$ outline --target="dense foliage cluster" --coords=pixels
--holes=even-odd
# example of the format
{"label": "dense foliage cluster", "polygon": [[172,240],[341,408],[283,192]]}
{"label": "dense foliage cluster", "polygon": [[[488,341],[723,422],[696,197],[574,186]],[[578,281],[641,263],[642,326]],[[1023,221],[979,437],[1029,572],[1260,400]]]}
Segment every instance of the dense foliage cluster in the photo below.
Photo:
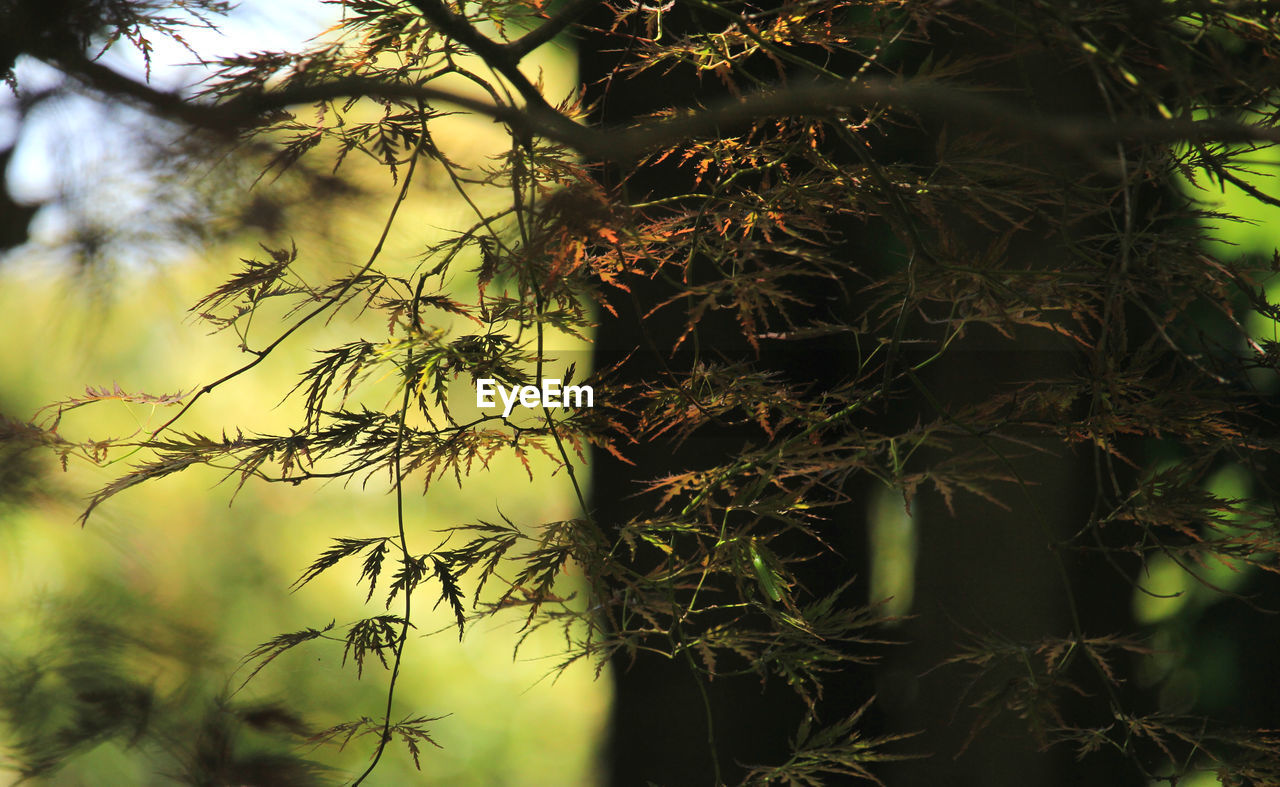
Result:
{"label": "dense foliage cluster", "polygon": [[[417,609],[440,602],[454,610],[459,636],[474,617],[520,612],[530,627],[563,627],[566,663],[662,657],[684,663],[702,687],[742,675],[788,685],[802,701],[789,760],[746,766],[733,779],[806,785],[844,777],[876,781],[880,762],[923,754],[909,730],[873,718],[873,690],[846,708],[824,705],[824,686],[839,670],[892,657],[900,633],[853,573],[831,582],[831,556],[855,543],[832,512],[875,485],[962,528],[983,527],[962,514],[969,497],[1030,513],[1020,525],[1051,554],[1062,624],[1019,641],[1006,632],[974,631],[933,667],[969,669],[974,738],[1002,714],[1020,718],[1042,748],[1118,755],[1135,774],[1172,779],[1208,767],[1229,784],[1280,784],[1274,738],[1132,702],[1131,664],[1149,650],[1136,631],[1100,631],[1080,593],[1079,552],[1142,590],[1143,565],[1160,556],[1201,577],[1207,565],[1274,573],[1280,546],[1273,492],[1276,343],[1247,332],[1250,311],[1280,320],[1266,294],[1267,266],[1206,251],[1199,209],[1176,185],[1233,183],[1271,205],[1247,172],[1249,154],[1280,139],[1270,87],[1279,82],[1280,26],[1270,4],[1220,0],[1020,4],[893,1],[722,2],[346,0],[334,35],[304,52],[258,53],[221,58],[199,96],[177,96],[121,76],[91,56],[117,36],[137,44],[172,27],[152,3],[102,4],[93,46],[33,50],[93,90],[186,124],[219,145],[271,141],[274,171],[317,160],[337,171],[356,153],[380,163],[392,181],[384,225],[368,237],[368,258],[339,277],[317,281],[306,248],[265,248],[194,308],[209,323],[236,336],[247,362],[192,393],[158,396],[98,389],[46,409],[23,434],[70,458],[102,463],[127,449],[147,458],[93,496],[84,515],[126,489],[205,463],[246,482],[389,481],[397,500],[482,471],[496,454],[549,456],[582,513],[561,522],[474,521],[435,534],[401,517],[375,538],[338,536],[298,577],[300,587],[325,571],[346,571],[367,590],[370,618],[283,634],[249,654],[257,669],[301,643],[332,639],[359,674],[376,662],[390,671],[386,710],[312,737],[340,743],[367,732],[377,749],[362,782],[394,739],[419,757],[430,719],[392,714],[395,686]],[[377,314],[378,334],[320,349],[290,395],[301,407],[287,434],[184,432],[187,410],[274,353],[306,324],[340,314]],[[448,181],[475,209],[474,222],[409,262],[379,256],[400,204],[424,172]],[[593,454],[622,464],[647,445],[729,447],[637,484],[630,516],[604,516],[573,462]],[[595,387],[594,409],[464,413],[455,403],[485,377],[513,387],[555,376]],[[62,413],[109,399],[179,405],[174,417],[139,440],[69,442],[58,433]],[[549,96],[520,63],[559,36],[615,57],[611,78],[569,96]],[[433,129],[456,111],[488,116],[509,130],[510,149],[480,170],[459,165]],[[1034,468],[1066,459],[1088,468],[1080,517],[1060,527],[1055,494]],[[598,323],[616,326],[591,371],[548,349],[554,333],[589,335]],[[671,82],[670,102],[618,108],[615,93],[647,79]],[[1209,474],[1229,465],[1251,477],[1249,499],[1225,499],[1204,485]],[[352,406],[362,386],[391,377],[398,391],[390,407]],[[563,592],[566,571],[584,577],[589,598]],[[793,362],[821,352],[821,375]],[[976,379],[953,385],[958,363]]]}

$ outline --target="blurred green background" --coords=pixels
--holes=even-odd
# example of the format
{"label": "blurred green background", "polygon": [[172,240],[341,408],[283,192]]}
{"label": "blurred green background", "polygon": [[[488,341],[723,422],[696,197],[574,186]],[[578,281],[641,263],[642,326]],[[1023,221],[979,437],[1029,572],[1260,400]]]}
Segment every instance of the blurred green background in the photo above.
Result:
{"label": "blurred green background", "polygon": [[[89,494],[126,472],[133,458],[116,451],[105,468],[71,460],[64,473],[47,451],[8,449],[0,459],[0,677],[5,707],[22,709],[0,733],[10,756],[26,743],[62,761],[39,785],[174,784],[217,745],[269,757],[290,752],[332,769],[326,776],[341,784],[365,768],[376,737],[355,738],[344,748],[306,745],[305,734],[364,716],[381,718],[389,675],[371,655],[359,681],[339,642],[314,640],[281,655],[236,693],[251,670],[238,664],[251,649],[282,633],[349,622],[385,611],[355,586],[359,561],[343,563],[294,594],[289,587],[333,538],[394,534],[395,512],[386,477],[297,485],[250,482],[232,499],[237,480],[198,467],[130,490],[101,507],[83,530],[76,523]],[[187,310],[239,266],[238,258],[264,255],[258,244],[299,247],[300,272],[313,283],[350,270],[366,260],[396,191],[386,173],[353,157],[343,170],[364,192],[336,202],[298,198],[297,184],[261,182],[250,194],[258,211],[288,206],[283,221],[246,221],[246,205],[233,199],[217,243],[156,259],[152,249],[119,244],[90,271],[49,251],[72,229],[45,221],[33,244],[0,262],[0,413],[19,421],[90,386],[156,394],[191,390],[246,362],[232,333],[213,334]],[[556,630],[537,631],[513,654],[524,618],[518,613],[477,622],[459,644],[449,609],[430,610],[430,587],[422,589],[392,715],[442,717],[428,726],[439,747],[423,746],[420,773],[398,740],[366,784],[559,785],[595,783],[609,684],[586,662],[555,671],[566,644]],[[504,456],[457,485],[445,479],[422,495],[421,478],[410,479],[405,503],[411,549],[422,553],[438,545],[442,528],[504,515],[526,527],[579,515],[567,477],[536,461],[533,481],[517,461]],[[319,351],[358,336],[385,338],[385,322],[359,319],[347,308],[327,325],[308,326],[254,371],[203,399],[179,424],[181,431],[282,433],[299,423],[297,400],[280,401]],[[423,166],[379,263],[389,272],[407,276],[427,244],[475,221],[442,172]],[[80,440],[148,433],[173,414],[167,409],[108,401],[69,412],[59,428],[64,437]],[[449,118],[436,127],[438,143],[458,162],[478,166],[510,142],[493,123]],[[568,93],[573,84],[571,52],[549,47],[540,64],[552,92]],[[128,199],[100,182],[91,194],[107,223]],[[374,380],[361,396],[372,407],[387,407],[391,382]],[[252,344],[279,332],[269,310],[255,319]],[[475,297],[462,259],[450,283],[459,298]],[[197,170],[187,185],[194,191],[214,189],[215,172]],[[27,153],[20,168],[38,180],[40,155]],[[43,120],[51,135],[69,104]],[[480,193],[480,205],[504,195]],[[17,776],[0,769],[0,785]]]}

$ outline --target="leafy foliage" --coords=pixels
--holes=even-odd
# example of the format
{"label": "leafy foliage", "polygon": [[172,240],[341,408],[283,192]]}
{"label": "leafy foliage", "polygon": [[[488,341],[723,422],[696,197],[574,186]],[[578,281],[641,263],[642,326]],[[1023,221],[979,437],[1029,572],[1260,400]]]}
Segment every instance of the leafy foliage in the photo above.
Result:
{"label": "leafy foliage", "polygon": [[[1280,545],[1274,506],[1217,497],[1201,485],[1209,469],[1228,464],[1251,469],[1263,499],[1277,438],[1250,371],[1276,371],[1276,354],[1243,333],[1248,309],[1275,316],[1254,262],[1219,259],[1196,246],[1198,207],[1164,189],[1180,175],[1238,183],[1240,143],[1274,144],[1277,20],[1263,5],[1214,2],[1003,5],[920,2],[752,2],[616,3],[604,29],[580,24],[593,3],[346,0],[335,38],[307,51],[222,57],[199,99],[183,99],[121,78],[90,59],[58,59],[77,78],[212,133],[274,141],[273,171],[321,158],[339,173],[355,152],[383,167],[395,196],[362,264],[316,285],[307,249],[266,247],[193,308],[217,329],[233,328],[250,361],[189,395],[151,396],[100,389],[49,407],[32,426],[57,453],[102,463],[128,449],[149,456],[92,496],[84,518],[121,492],[199,464],[218,467],[242,483],[386,478],[396,498],[449,476],[461,484],[501,454],[545,456],[582,506],[581,516],[551,523],[458,523],[434,537],[400,513],[380,536],[336,538],[294,585],[343,569],[389,612],[350,623],[343,638],[312,628],[274,638],[250,653],[255,675],[283,651],[316,639],[340,641],[360,677],[369,654],[390,671],[387,712],[334,726],[313,741],[378,740],[364,780],[396,737],[417,763],[431,718],[392,719],[391,700],[423,583],[452,611],[460,637],[471,619],[521,609],[527,630],[556,625],[565,631],[565,663],[651,653],[684,661],[702,682],[748,673],[790,685],[808,709],[788,762],[753,769],[747,779],[811,785],[836,775],[878,783],[874,764],[908,755],[909,735],[861,735],[866,705],[832,725],[818,719],[826,675],[886,651],[881,609],[805,587],[805,566],[832,550],[823,511],[846,501],[851,483],[869,478],[900,492],[907,505],[935,493],[949,510],[971,495],[1002,505],[1013,494],[1035,495],[1018,468],[1035,455],[1087,454],[1095,471],[1094,510],[1065,548],[1103,551],[1133,577],[1152,556],[1168,555],[1190,570],[1216,561],[1275,573]],[[1087,635],[1079,619],[1057,637],[1023,643],[983,634],[945,663],[975,670],[976,736],[992,718],[1010,714],[1027,722],[1045,747],[1068,743],[1082,756],[1113,748],[1148,773],[1135,740],[1152,743],[1176,775],[1200,752],[1233,783],[1275,784],[1276,750],[1267,732],[1222,733],[1120,704],[1115,654],[1146,651],[1121,633]],[[291,393],[301,412],[289,434],[204,436],[175,429],[196,401],[257,366],[305,324],[345,309],[376,315],[385,332],[320,350]],[[601,127],[579,96],[549,96],[518,67],[532,50],[567,31],[624,51],[615,81],[664,73],[716,83],[722,102],[698,109],[670,106],[628,128]],[[634,305],[648,327],[678,313],[676,332],[649,331],[615,369],[565,370],[605,393],[598,408],[465,418],[450,409],[449,390],[488,377],[510,386],[541,381],[563,362],[548,349],[553,333],[590,334],[593,313],[610,320]],[[673,443],[726,434],[742,448],[714,464],[647,479],[629,521],[598,521],[573,466],[593,448],[624,458],[641,442]],[[1071,356],[1073,367],[963,402],[927,385],[927,370],[975,335],[1040,345]],[[1028,112],[1029,94],[996,101],[980,89],[991,68],[1015,68],[1030,51],[1089,77],[1106,122]],[[379,256],[407,192],[429,169],[475,209],[474,223],[408,264]],[[63,411],[122,398],[182,408],[149,434],[75,443],[58,432]],[[815,390],[768,367],[770,352],[830,335],[848,337],[856,351],[840,383]],[[439,147],[434,128],[455,111],[490,117],[506,125],[510,148],[481,167],[465,167]],[[908,73],[891,71],[892,49],[932,47],[950,29],[1011,40],[985,54],[922,59]],[[854,258],[854,235],[867,226],[885,227],[900,253],[888,262]],[[1063,694],[1100,698],[1114,722],[1085,727],[1060,709]],[[886,153],[895,134],[933,139],[933,158],[914,161]],[[640,383],[610,384],[644,353],[676,361]],[[688,193],[654,196],[632,183],[673,171],[691,183]],[[397,396],[381,410],[351,402],[378,379],[393,379]],[[565,572],[585,576],[589,599],[559,589]],[[636,305],[637,291],[659,281],[670,296]],[[1027,234],[1058,251],[1048,261],[1026,251]],[[262,334],[265,304],[285,304],[278,323]],[[1151,468],[1143,452],[1158,443],[1173,459]],[[908,426],[891,416],[908,401],[919,403]],[[138,43],[136,21],[114,29]],[[468,608],[462,578],[476,582]]]}

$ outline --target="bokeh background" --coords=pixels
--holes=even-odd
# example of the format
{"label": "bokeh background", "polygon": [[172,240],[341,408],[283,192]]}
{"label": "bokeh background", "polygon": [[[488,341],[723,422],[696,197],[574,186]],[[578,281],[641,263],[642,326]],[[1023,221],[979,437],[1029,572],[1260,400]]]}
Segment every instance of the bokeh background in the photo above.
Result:
{"label": "bokeh background", "polygon": [[[315,640],[282,654],[241,688],[253,667],[240,662],[252,649],[280,634],[384,613],[355,583],[359,563],[337,567],[295,593],[289,587],[333,538],[382,535],[395,530],[395,506],[386,477],[301,485],[249,483],[200,467],[133,489],[101,507],[83,529],[76,522],[90,494],[124,473],[135,458],[116,451],[105,467],[71,459],[64,470],[48,451],[9,449],[0,458],[0,686],[10,722],[0,728],[0,766],[14,766],[15,747],[36,747],[61,764],[35,784],[172,784],[216,744],[269,756],[299,754],[327,768],[338,784],[364,770],[377,739],[356,737],[344,748],[303,744],[301,735],[365,716],[381,718],[389,673],[370,656],[359,681],[339,642]],[[156,394],[191,390],[246,362],[233,333],[214,333],[188,309],[261,247],[298,245],[301,273],[315,282],[350,270],[367,259],[396,191],[385,171],[352,156],[335,181],[323,161],[307,176],[266,177],[246,192],[261,162],[251,154],[214,160],[178,157],[171,130],[130,110],[68,95],[20,108],[10,95],[0,99],[0,141],[13,148],[6,167],[9,192],[35,215],[29,241],[0,258],[0,410],[13,430],[51,403],[84,394],[86,386]],[[394,709],[396,717],[443,717],[428,726],[439,749],[423,744],[420,772],[397,740],[366,784],[557,785],[595,783],[610,685],[586,662],[558,671],[565,643],[556,630],[535,631],[515,653],[524,618],[517,613],[475,623],[459,643],[451,611],[442,607],[415,619]],[[420,479],[410,482],[405,514],[419,552],[440,543],[443,528],[502,516],[529,527],[578,515],[566,476],[535,460],[533,481],[515,459],[500,458],[459,485],[445,479],[422,496]],[[385,337],[386,326],[359,320],[350,308],[328,323],[303,330],[256,370],[204,399],[183,420],[180,429],[218,437],[224,429],[277,434],[298,422],[299,401],[282,399],[320,350],[357,337]],[[201,53],[298,48],[336,22],[335,7],[314,3],[246,2],[217,33],[195,31],[187,39]],[[380,260],[385,269],[409,272],[427,245],[475,221],[442,172],[421,169]],[[105,401],[66,413],[58,429],[76,441],[148,433],[174,414],[169,408]],[[493,123],[450,118],[437,126],[438,141],[460,165],[478,166],[502,151],[507,137]],[[200,77],[190,52],[171,46],[158,49],[153,80],[164,87],[190,84]],[[539,64],[550,89],[568,94],[574,82],[572,51],[546,46]],[[37,62],[19,62],[21,82],[57,88],[59,76]],[[386,408],[392,382],[373,379],[353,401]],[[106,55],[111,66],[138,72],[143,64],[121,46]],[[268,309],[250,334],[258,343],[276,331]],[[462,259],[450,284],[464,296],[473,287]],[[560,350],[584,358],[583,346],[561,341]],[[18,779],[4,768],[0,785]]]}

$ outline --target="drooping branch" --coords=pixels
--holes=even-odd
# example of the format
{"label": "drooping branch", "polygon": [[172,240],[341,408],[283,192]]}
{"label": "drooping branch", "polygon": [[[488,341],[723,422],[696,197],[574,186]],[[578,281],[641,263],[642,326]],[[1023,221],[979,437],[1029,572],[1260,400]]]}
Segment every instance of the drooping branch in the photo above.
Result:
{"label": "drooping branch", "polygon": [[967,90],[940,84],[912,86],[872,78],[856,83],[815,82],[808,85],[764,90],[702,109],[674,111],[672,116],[622,128],[589,128],[552,109],[539,95],[539,102],[520,107],[486,101],[429,85],[391,82],[359,77],[342,78],[311,85],[292,85],[255,94],[240,95],[218,104],[203,104],[130,78],[84,57],[68,65],[71,72],[95,90],[137,101],[159,114],[214,131],[229,132],[257,126],[265,114],[296,105],[347,98],[372,97],[410,99],[449,104],[505,124],[519,137],[538,136],[567,146],[594,161],[632,162],[647,153],[693,137],[732,134],[764,118],[836,115],[858,108],[876,106],[896,108],[936,119],[984,123],[994,131],[1043,141],[1075,154],[1103,170],[1110,168],[1098,146],[1125,140],[1157,142],[1280,143],[1280,129],[1219,119],[1204,120],[1127,118],[1115,122],[1075,117],[1035,117],[1019,107]]}
{"label": "drooping branch", "polygon": [[58,64],[92,89],[114,97],[131,100],[162,116],[208,130],[223,133],[237,132],[259,126],[265,114],[292,106],[322,101],[366,97],[409,99],[445,103],[505,123],[517,134],[541,136],[584,151],[596,147],[588,136],[589,131],[546,106],[521,108],[481,100],[459,93],[430,86],[390,82],[360,77],[341,78],[314,85],[295,85],[255,94],[242,94],[219,103],[202,103],[172,92],[158,90],[144,82],[133,79],[97,62],[83,58]]}

